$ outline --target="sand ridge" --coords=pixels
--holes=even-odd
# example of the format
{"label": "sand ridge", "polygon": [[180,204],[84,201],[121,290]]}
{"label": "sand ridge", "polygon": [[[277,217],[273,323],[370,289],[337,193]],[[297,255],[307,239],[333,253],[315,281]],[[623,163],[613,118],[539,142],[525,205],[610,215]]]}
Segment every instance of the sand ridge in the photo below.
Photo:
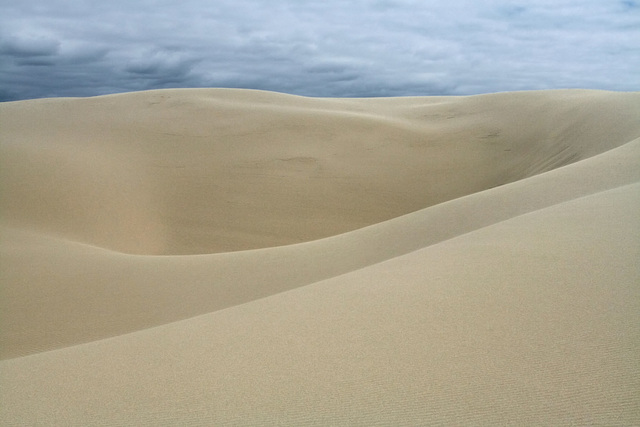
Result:
{"label": "sand ridge", "polygon": [[0,104],[2,203],[0,346],[3,424],[280,424],[411,425],[429,423],[462,424],[608,424],[613,420],[627,426],[640,422],[637,382],[639,271],[640,94],[574,90],[519,92],[463,97],[424,97],[357,99],[320,99],[249,90],[197,89],[152,91],[81,99],[49,99]]}

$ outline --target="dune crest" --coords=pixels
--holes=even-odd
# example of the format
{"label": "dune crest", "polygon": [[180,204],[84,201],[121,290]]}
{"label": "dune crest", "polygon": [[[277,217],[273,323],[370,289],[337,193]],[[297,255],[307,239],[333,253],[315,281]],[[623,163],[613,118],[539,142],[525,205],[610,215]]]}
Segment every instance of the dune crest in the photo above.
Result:
{"label": "dune crest", "polygon": [[640,348],[640,216],[640,93],[570,90],[518,92],[462,97],[321,99],[250,90],[184,89],[152,91],[87,98],[50,99],[0,103],[0,180],[1,184],[0,299],[0,425],[172,424],[399,425],[432,424],[640,424],[637,359]]}

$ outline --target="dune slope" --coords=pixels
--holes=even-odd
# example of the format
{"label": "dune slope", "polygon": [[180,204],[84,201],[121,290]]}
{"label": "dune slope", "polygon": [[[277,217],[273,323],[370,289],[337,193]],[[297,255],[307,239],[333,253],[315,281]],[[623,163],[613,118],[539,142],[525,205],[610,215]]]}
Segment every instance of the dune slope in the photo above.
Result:
{"label": "dune slope", "polygon": [[323,425],[510,424],[640,424],[637,359],[640,348],[640,118],[640,94],[574,90],[508,93],[466,97],[429,97],[366,99],[314,99],[258,91],[197,89],[153,91],[82,99],[51,99],[0,104],[2,228],[0,246],[0,376],[2,425],[139,425],[312,424]]}
{"label": "dune slope", "polygon": [[462,98],[314,99],[251,91],[217,90],[168,90],[83,99],[51,99],[2,104],[1,121],[3,136],[2,176],[5,218],[43,232],[121,252],[148,255],[198,254],[253,249],[313,240],[357,229],[452,199],[534,175],[605,151],[637,138],[638,101],[632,94],[580,91],[501,94]]}

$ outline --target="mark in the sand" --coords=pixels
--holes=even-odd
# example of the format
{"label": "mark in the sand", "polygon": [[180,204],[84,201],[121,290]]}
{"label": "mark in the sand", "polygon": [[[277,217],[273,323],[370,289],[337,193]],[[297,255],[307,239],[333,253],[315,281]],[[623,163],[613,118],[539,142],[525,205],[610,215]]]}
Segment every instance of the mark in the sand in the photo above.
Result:
{"label": "mark in the sand", "polygon": [[501,132],[500,130],[494,130],[477,137],[479,139],[492,139],[496,138],[500,136]]}
{"label": "mark in the sand", "polygon": [[317,159],[313,157],[309,157],[302,156],[298,157],[282,158],[276,159],[283,162],[291,163],[304,164],[305,164],[309,165],[318,163]]}

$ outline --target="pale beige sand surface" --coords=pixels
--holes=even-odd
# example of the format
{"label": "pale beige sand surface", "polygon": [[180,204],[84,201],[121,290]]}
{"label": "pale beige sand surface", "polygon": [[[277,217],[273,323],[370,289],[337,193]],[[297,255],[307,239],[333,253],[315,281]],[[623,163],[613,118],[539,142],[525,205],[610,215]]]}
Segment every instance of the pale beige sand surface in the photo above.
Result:
{"label": "pale beige sand surface", "polygon": [[0,425],[640,425],[640,160],[640,94],[574,90],[506,93],[468,97],[421,97],[374,99],[313,99],[259,91],[198,89],[153,91],[82,99],[48,99],[0,104],[2,218],[0,248]]}

